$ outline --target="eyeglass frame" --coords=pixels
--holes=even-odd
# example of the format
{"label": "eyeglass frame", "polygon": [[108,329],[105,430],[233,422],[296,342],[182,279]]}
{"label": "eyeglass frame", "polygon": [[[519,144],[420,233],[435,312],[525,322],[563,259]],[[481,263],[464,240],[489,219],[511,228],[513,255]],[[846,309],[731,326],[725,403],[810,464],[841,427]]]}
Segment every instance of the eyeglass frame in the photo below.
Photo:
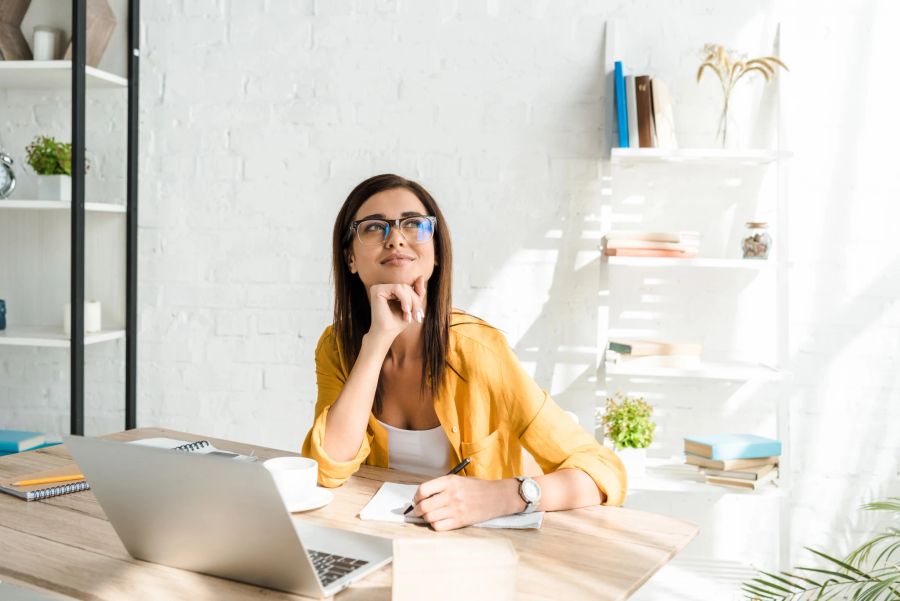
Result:
{"label": "eyeglass frame", "polygon": [[[389,239],[390,235],[391,227],[396,227],[402,237],[408,242],[416,244],[422,244],[426,242],[411,241],[407,239],[400,226],[400,222],[410,219],[419,218],[424,218],[430,221],[432,228],[432,236],[429,241],[434,239],[435,229],[437,217],[428,215],[409,215],[399,218],[393,220],[376,218],[368,218],[351,222],[348,227],[348,232],[346,238],[346,243],[349,244],[353,236],[353,232],[356,232],[356,236],[361,244],[365,244],[359,236],[358,229],[359,224],[369,221],[377,221],[388,224],[385,236],[381,243],[382,244]],[[366,246],[376,246],[374,244]]]}

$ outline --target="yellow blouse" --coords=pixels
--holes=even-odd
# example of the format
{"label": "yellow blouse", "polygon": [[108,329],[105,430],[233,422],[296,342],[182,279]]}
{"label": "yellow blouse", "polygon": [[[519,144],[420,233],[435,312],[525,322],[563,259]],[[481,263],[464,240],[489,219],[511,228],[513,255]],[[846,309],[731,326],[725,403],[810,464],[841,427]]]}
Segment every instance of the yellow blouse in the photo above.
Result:
{"label": "yellow blouse", "polygon": [[[464,457],[472,459],[464,475],[486,479],[510,478],[523,474],[522,447],[530,451],[545,474],[564,468],[577,468],[587,473],[606,496],[605,504],[621,505],[626,495],[626,473],[618,457],[577,425],[524,371],[501,333],[475,317],[454,310],[450,327],[448,361],[457,373],[449,370],[434,400],[435,410],[452,448],[451,461],[454,466]],[[349,375],[349,370],[341,358],[333,328],[328,326],[318,342],[315,356],[318,392],[314,422],[303,444],[302,453],[319,463],[319,484],[328,487],[338,487],[364,464],[388,468],[388,434],[371,413],[366,434],[355,457],[347,461],[335,461],[324,451],[324,437],[329,408],[335,402]]]}

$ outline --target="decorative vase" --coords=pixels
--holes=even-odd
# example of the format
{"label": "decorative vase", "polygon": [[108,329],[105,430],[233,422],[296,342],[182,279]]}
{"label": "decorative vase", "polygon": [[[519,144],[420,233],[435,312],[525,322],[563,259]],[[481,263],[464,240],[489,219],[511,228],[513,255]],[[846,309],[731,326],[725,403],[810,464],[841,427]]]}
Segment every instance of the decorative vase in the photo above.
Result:
{"label": "decorative vase", "polygon": [[646,472],[646,448],[637,449],[635,448],[617,448],[616,453],[624,465],[629,480],[643,477]]}
{"label": "decorative vase", "polygon": [[716,136],[716,141],[720,148],[724,149],[727,148],[728,140],[729,101],[729,93],[726,93],[725,96],[722,110],[720,114]]}
{"label": "decorative vase", "polygon": [[38,175],[38,200],[71,201],[71,177],[67,175]]}

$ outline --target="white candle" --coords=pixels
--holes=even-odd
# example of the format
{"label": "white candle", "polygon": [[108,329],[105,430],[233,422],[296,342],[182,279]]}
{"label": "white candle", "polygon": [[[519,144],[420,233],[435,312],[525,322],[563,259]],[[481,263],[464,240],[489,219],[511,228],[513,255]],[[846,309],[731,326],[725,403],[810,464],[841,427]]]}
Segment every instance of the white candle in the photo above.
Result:
{"label": "white candle", "polygon": [[33,58],[37,61],[43,61],[54,60],[56,56],[57,35],[59,30],[55,28],[46,26],[38,26],[34,28],[33,37]]}
{"label": "white candle", "polygon": [[[101,303],[98,301],[86,301],[84,304],[84,333],[96,333],[102,331],[101,308]],[[68,302],[65,306],[63,330],[66,336],[71,336],[71,306]]]}

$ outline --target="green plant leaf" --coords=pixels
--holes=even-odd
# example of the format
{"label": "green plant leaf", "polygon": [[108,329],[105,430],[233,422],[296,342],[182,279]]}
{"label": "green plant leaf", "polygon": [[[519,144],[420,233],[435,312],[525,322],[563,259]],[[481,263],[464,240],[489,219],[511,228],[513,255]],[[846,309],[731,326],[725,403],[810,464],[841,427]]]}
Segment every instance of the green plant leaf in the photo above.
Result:
{"label": "green plant leaf", "polygon": [[783,598],[782,596],[774,594],[767,589],[746,583],[741,586],[743,590],[751,594],[753,599],[759,599],[761,594],[766,599],[774,599]]}
{"label": "green plant leaf", "polygon": [[900,513],[900,497],[888,497],[887,499],[870,503],[864,504],[861,509],[872,511],[891,511]]}
{"label": "green plant leaf", "polygon": [[801,591],[805,590],[803,587],[787,579],[775,574],[760,570],[760,574],[761,573],[765,575],[772,579],[776,580]]}
{"label": "green plant leaf", "polygon": [[843,581],[850,582],[855,582],[857,579],[852,578],[848,575],[843,573],[837,572],[831,570],[827,570],[819,568],[813,568],[801,567],[799,566],[795,569],[830,575],[838,578]]}
{"label": "green plant leaf", "polygon": [[764,579],[755,578],[750,581],[752,582],[756,582],[773,590],[781,591],[792,595],[793,591],[789,589],[779,585],[774,582],[764,580]]}
{"label": "green plant leaf", "polygon": [[837,559],[819,551],[809,547],[804,548],[816,555],[840,566],[841,567],[866,579],[871,579],[871,576],[848,563]]}

